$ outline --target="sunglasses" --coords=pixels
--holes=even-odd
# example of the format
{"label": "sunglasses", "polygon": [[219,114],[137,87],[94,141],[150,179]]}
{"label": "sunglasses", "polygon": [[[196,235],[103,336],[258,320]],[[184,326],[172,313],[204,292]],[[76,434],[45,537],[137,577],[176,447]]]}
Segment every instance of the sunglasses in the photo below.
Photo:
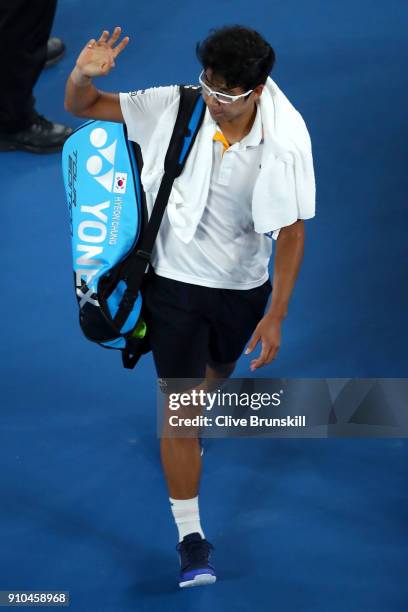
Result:
{"label": "sunglasses", "polygon": [[202,88],[203,93],[207,96],[212,96],[219,102],[223,104],[230,104],[235,102],[239,99],[244,98],[254,91],[253,88],[245,93],[238,95],[230,95],[212,90],[203,80],[203,75],[205,79],[206,77],[204,69],[200,74],[198,79],[200,84]]}

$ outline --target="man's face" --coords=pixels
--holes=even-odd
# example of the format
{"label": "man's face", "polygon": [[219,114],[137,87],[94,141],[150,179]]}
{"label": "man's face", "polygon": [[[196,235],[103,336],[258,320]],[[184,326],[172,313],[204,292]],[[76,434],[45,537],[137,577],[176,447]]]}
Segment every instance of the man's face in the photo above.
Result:
{"label": "man's face", "polygon": [[[211,116],[217,123],[232,121],[247,113],[254,108],[254,104],[262,92],[263,85],[259,85],[249,96],[237,100],[228,104],[224,104],[220,102],[213,96],[204,95],[204,100],[209,110]],[[203,80],[212,90],[230,95],[239,95],[246,92],[240,87],[228,88],[227,87],[224,79],[213,72],[212,68],[207,68],[202,76]]]}

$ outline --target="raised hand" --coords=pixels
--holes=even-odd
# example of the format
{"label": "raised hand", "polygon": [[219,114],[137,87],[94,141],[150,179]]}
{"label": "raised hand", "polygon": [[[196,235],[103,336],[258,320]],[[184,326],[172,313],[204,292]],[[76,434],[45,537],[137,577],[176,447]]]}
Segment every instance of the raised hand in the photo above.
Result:
{"label": "raised hand", "polygon": [[77,68],[83,76],[89,77],[106,76],[115,65],[115,59],[127,45],[129,41],[129,36],[125,37],[114,47],[121,34],[121,27],[116,27],[109,38],[109,31],[104,31],[98,40],[91,39],[83,49],[78,58],[76,64]]}

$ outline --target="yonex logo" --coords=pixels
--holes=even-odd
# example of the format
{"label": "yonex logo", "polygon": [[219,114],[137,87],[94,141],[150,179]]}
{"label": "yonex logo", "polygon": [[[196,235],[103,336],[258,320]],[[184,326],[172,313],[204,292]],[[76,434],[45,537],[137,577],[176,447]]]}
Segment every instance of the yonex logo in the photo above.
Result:
{"label": "yonex logo", "polygon": [[[105,147],[108,139],[108,134],[105,129],[99,127],[92,130],[90,134],[90,142],[98,151],[98,155],[91,155],[86,162],[86,168],[89,174],[91,174],[96,181],[104,187],[107,191],[112,192],[114,176],[114,166],[117,142],[116,139],[112,144]],[[105,173],[100,176],[104,163],[103,158],[109,162],[112,167]]]}
{"label": "yonex logo", "polygon": [[[76,261],[76,279],[77,295],[80,299],[79,303],[80,309],[89,302],[95,306],[99,306],[96,291],[97,276],[104,264],[104,252],[108,242],[107,235],[112,197],[106,195],[98,196],[99,202],[95,204],[81,203],[80,210],[82,215],[76,231],[78,240],[76,247],[77,256]],[[108,144],[108,133],[104,128],[96,127],[89,133],[89,140],[92,146],[96,149],[95,154],[90,155],[85,164],[87,172],[105,189],[111,194],[125,194],[127,186],[128,174],[124,172],[116,172],[114,167],[118,138],[112,144]],[[110,232],[117,236],[120,218],[115,210],[121,210],[118,201],[122,204],[122,199],[119,195],[115,195],[114,221],[111,217]]]}
{"label": "yonex logo", "polygon": [[[76,246],[77,255],[76,264],[76,278],[77,294],[80,299],[79,305],[81,309],[87,302],[99,307],[95,292],[95,278],[99,271],[102,264],[102,260],[107,233],[108,213],[111,203],[110,199],[94,205],[81,204],[80,210],[83,216],[77,228],[78,242]],[[108,134],[105,129],[99,127],[92,130],[89,137],[91,145],[97,149],[97,154],[90,156],[86,163],[86,169],[91,176],[109,192],[112,192],[114,177],[114,168],[117,140],[107,146]],[[104,159],[111,165],[108,171],[101,174],[105,163]]]}

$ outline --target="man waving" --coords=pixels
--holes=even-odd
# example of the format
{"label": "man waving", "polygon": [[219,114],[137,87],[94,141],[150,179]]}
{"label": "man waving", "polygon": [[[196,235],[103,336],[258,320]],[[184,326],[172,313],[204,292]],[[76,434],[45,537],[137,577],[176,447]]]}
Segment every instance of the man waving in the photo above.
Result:
{"label": "man waving", "polygon": [[[158,375],[163,381],[184,378],[208,382],[229,377],[246,346],[245,354],[252,353],[259,343],[261,352],[249,362],[252,371],[271,363],[278,353],[281,341],[281,328],[300,267],[304,248],[304,219],[314,217],[314,179],[310,140],[302,118],[269,76],[275,61],[274,50],[258,32],[241,26],[231,26],[214,31],[196,49],[202,68],[197,80],[207,107],[201,135],[193,147],[203,147],[189,158],[183,175],[185,190],[179,198],[170,198],[152,254],[153,273],[145,297],[153,356]],[[81,52],[67,83],[65,102],[66,109],[81,117],[126,123],[129,139],[139,143],[146,164],[155,164],[151,142],[165,142],[173,126],[164,125],[165,112],[179,99],[179,86],[158,87],[126,93],[107,93],[96,88],[91,79],[108,74],[129,41],[117,26],[111,36],[105,30],[98,40],[91,40]],[[170,496],[171,509],[178,529],[181,566],[180,587],[215,582],[215,570],[209,560],[212,545],[206,540],[199,516],[198,492],[201,469],[200,447],[197,437],[183,438],[162,437],[161,458]],[[272,289],[268,269],[272,248],[272,237],[276,242],[272,295],[270,305],[266,308]],[[154,189],[144,185],[148,197],[154,201]]]}

